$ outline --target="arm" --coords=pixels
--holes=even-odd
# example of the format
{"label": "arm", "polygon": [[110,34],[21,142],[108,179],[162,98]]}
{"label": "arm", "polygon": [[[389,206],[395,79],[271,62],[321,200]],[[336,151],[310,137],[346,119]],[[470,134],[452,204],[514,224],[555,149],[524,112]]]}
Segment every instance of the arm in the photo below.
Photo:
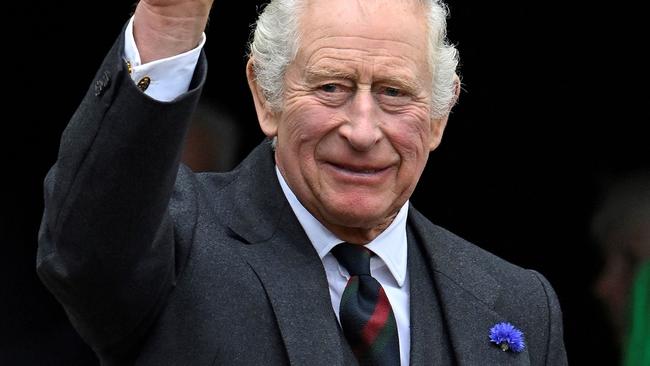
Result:
{"label": "arm", "polygon": [[[139,340],[153,320],[174,283],[180,261],[179,248],[188,245],[187,236],[183,237],[172,223],[168,206],[177,176],[182,145],[188,121],[198,99],[206,70],[204,60],[200,61],[189,91],[170,103],[157,102],[143,94],[130,79],[122,58],[124,39],[120,37],[102,65],[90,89],[63,134],[58,159],[45,180],[45,210],[39,234],[38,271],[41,278],[64,306],[73,324],[95,351],[108,358],[125,352]],[[141,24],[155,23],[155,17],[139,15]],[[150,47],[168,52],[179,45],[170,41],[170,47]],[[146,51],[150,44],[140,38],[139,47]],[[204,26],[206,21],[198,19],[198,23]],[[150,4],[143,1],[137,8]],[[175,34],[172,26],[168,34]]]}

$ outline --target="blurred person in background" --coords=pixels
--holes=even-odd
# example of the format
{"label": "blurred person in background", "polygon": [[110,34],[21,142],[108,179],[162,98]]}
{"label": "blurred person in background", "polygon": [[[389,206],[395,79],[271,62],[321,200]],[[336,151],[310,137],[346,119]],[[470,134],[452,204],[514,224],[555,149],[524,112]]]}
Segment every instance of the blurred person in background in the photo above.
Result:
{"label": "blurred person in background", "polygon": [[643,171],[628,174],[614,182],[606,191],[601,203],[592,220],[592,232],[596,241],[602,248],[605,258],[604,266],[596,283],[595,289],[597,294],[607,307],[612,325],[616,331],[622,353],[622,365],[627,366],[650,366],[650,172]]}
{"label": "blurred person in background", "polygon": [[203,95],[199,101],[197,107],[192,116],[192,120],[188,129],[185,144],[182,155],[182,162],[196,172],[224,172],[236,167],[241,138],[241,126],[219,102]]}

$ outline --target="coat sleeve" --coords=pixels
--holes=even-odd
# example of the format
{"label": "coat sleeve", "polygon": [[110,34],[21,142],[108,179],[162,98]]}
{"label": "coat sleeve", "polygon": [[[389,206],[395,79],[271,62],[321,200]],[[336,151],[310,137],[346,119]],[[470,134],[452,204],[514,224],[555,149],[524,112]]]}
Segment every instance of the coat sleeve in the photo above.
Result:
{"label": "coat sleeve", "polygon": [[72,323],[85,340],[100,354],[119,353],[135,345],[152,322],[172,287],[180,268],[182,247],[180,231],[172,222],[169,205],[172,195],[185,194],[191,203],[191,188],[181,192],[175,188],[175,180],[188,180],[191,174],[178,174],[180,157],[188,122],[198,100],[207,69],[203,53],[188,92],[170,103],[154,101],[139,90],[128,74],[122,54],[124,41],[122,34],[108,54],[87,93],[62,135],[57,161],[46,177],[44,187],[45,208],[39,233],[37,268],[40,278],[64,307]]}

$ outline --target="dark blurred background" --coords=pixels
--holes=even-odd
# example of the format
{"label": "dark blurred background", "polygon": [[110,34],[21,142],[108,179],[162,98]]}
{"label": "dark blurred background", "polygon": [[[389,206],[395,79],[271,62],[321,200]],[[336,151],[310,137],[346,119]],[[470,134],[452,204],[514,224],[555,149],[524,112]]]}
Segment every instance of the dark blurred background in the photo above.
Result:
{"label": "dark blurred background", "polygon": [[[432,221],[517,264],[540,271],[554,284],[564,311],[565,339],[571,365],[616,365],[619,352],[602,304],[594,297],[593,286],[604,260],[589,234],[590,219],[608,183],[630,170],[650,170],[650,153],[644,126],[648,121],[648,59],[642,53],[640,10],[630,1],[600,5],[595,2],[525,2],[510,0],[495,2],[468,2],[450,1],[449,37],[460,48],[463,92],[450,120],[442,145],[431,155],[428,167],[412,200]],[[133,9],[133,1],[75,1],[9,4],[5,34],[3,87],[12,97],[5,99],[2,133],[4,160],[8,165],[3,176],[0,272],[0,365],[95,365],[94,356],[70,326],[61,308],[37,279],[35,271],[36,238],[42,209],[42,180],[56,157],[60,134],[90,84],[97,68]],[[262,1],[223,1],[215,6],[209,27],[206,50],[210,63],[203,108],[196,122],[185,159],[201,170],[227,169],[261,141],[244,74],[245,44]],[[230,155],[211,148],[213,139],[229,142]]]}

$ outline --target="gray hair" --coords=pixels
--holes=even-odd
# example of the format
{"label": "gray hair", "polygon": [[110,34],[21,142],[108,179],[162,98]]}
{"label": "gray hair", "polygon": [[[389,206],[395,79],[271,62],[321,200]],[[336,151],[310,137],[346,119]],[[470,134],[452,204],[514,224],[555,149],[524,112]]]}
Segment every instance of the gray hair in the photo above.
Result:
{"label": "gray hair", "polygon": [[[298,51],[300,37],[298,20],[300,11],[304,5],[305,0],[272,0],[264,9],[260,15],[255,27],[252,39],[249,45],[249,56],[253,58],[253,65],[257,81],[270,105],[275,110],[280,110],[283,102],[285,72],[290,63],[294,60]],[[448,42],[446,35],[446,19],[448,12],[447,6],[438,0],[417,0],[429,9],[427,20],[429,31],[429,61],[432,71],[432,116],[441,117],[448,114],[456,99],[456,90],[455,73],[459,62],[457,49]]]}

